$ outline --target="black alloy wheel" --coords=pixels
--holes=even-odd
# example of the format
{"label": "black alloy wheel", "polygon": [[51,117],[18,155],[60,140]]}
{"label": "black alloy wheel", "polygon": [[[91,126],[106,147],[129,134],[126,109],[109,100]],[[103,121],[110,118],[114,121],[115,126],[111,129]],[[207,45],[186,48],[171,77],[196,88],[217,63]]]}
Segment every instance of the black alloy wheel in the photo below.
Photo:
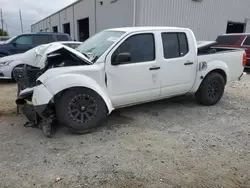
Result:
{"label": "black alloy wheel", "polygon": [[79,123],[85,123],[95,118],[98,108],[97,109],[98,105],[97,105],[95,100],[92,96],[84,94],[79,94],[72,98],[68,106],[68,113],[71,119],[76,122]]}

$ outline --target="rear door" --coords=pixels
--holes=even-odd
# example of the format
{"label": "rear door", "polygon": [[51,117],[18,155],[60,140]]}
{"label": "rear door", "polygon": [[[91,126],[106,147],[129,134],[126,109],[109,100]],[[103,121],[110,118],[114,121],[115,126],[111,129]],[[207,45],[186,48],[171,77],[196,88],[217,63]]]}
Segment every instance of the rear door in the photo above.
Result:
{"label": "rear door", "polygon": [[12,54],[23,53],[33,48],[34,46],[35,48],[34,39],[33,35],[23,35],[18,37],[17,37],[15,41],[13,41],[13,45],[11,49],[10,50]]}
{"label": "rear door", "polygon": [[159,39],[162,43],[162,48],[161,52],[162,54],[159,60],[160,62],[161,94],[162,97],[180,94],[187,92],[191,89],[194,83],[196,77],[197,69],[197,56],[193,37],[191,35],[189,32],[160,32],[159,35]]}

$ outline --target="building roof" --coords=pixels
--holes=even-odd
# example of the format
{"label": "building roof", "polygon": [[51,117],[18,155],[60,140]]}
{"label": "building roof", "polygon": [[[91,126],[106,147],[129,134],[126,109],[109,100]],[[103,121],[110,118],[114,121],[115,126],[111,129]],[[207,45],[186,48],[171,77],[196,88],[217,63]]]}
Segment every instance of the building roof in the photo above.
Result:
{"label": "building roof", "polygon": [[76,4],[81,1],[83,0],[76,0],[76,1],[61,9],[52,14],[37,22],[32,24],[31,26],[35,25],[36,24],[40,23],[40,22],[45,20],[58,13],[59,13],[64,10]]}

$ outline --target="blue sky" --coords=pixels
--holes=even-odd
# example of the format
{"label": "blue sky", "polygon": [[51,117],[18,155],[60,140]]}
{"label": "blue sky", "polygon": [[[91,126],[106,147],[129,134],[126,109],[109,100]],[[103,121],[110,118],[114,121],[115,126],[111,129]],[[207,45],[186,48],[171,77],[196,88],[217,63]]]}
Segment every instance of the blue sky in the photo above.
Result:
{"label": "blue sky", "polygon": [[33,0],[0,0],[1,10],[2,8],[3,13],[4,25],[4,29],[6,29],[6,22],[8,29],[9,35],[13,36],[21,33],[21,30],[19,14],[19,8],[22,12],[22,14],[23,22],[24,32],[30,32],[30,26],[34,23],[47,16],[64,7],[75,1],[76,0],[39,0],[41,1]]}

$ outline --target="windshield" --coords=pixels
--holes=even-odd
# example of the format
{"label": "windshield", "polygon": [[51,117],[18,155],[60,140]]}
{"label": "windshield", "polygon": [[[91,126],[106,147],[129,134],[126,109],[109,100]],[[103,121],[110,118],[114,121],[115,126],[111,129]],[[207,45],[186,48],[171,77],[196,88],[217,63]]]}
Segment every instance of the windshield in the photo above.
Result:
{"label": "windshield", "polygon": [[8,44],[9,43],[14,39],[17,37],[15,36],[13,37],[12,37],[9,39],[3,42],[4,44]]}
{"label": "windshield", "polygon": [[116,31],[103,31],[95,35],[87,40],[82,44],[78,47],[77,46],[76,50],[85,55],[89,57],[88,58],[94,62],[109,48],[112,44],[118,41],[118,39],[126,32]]}

